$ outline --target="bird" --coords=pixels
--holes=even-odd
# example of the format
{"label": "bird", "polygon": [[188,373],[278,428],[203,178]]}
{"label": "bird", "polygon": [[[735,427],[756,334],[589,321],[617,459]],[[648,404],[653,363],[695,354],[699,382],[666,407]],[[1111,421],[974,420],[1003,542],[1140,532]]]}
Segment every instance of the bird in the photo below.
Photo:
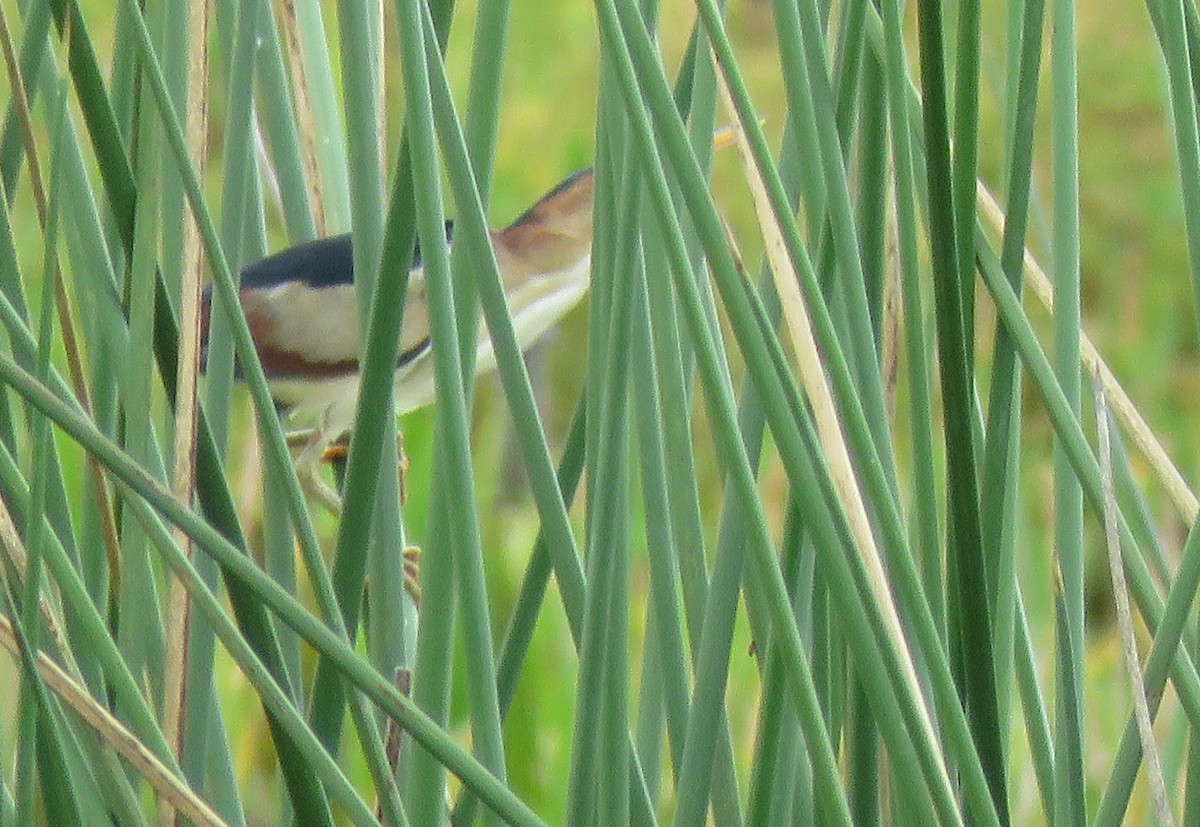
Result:
{"label": "bird", "polygon": [[[276,406],[291,421],[315,415],[318,425],[307,433],[295,465],[304,487],[334,513],[340,513],[340,497],[319,478],[319,463],[329,446],[353,427],[360,379],[358,314],[353,279],[353,241],[350,233],[308,241],[282,250],[244,268],[239,284],[239,300]],[[582,299],[590,283],[594,174],[590,167],[568,176],[503,229],[488,231],[520,349],[527,350]],[[394,380],[394,403],[398,415],[429,405],[436,398],[428,302],[419,245],[411,263]],[[201,371],[206,369],[213,289],[209,285],[200,299]],[[493,345],[481,323],[475,363],[477,377],[496,368]],[[453,221],[445,222],[446,246],[453,238]],[[241,377],[241,365],[235,365],[235,375]]]}
{"label": "bird", "polygon": [[[298,435],[303,446],[295,462],[300,481],[327,509],[340,514],[340,496],[319,479],[318,467],[328,448],[353,427],[360,381],[358,312],[353,279],[353,239],[349,233],[299,243],[249,265],[240,274],[239,300],[276,406],[291,420],[316,414],[317,427]],[[589,288],[593,229],[594,169],[589,167],[569,175],[503,229],[488,231],[519,346],[526,351],[581,300]],[[411,262],[394,383],[395,413],[403,414],[431,404],[436,397],[428,305],[419,244]],[[497,368],[491,338],[480,321],[475,367],[477,377]],[[200,369],[206,370],[212,294],[211,285],[202,293]],[[713,133],[713,148],[720,149],[733,144],[734,128],[726,126]],[[448,248],[453,238],[453,221],[445,222],[445,242]]]}

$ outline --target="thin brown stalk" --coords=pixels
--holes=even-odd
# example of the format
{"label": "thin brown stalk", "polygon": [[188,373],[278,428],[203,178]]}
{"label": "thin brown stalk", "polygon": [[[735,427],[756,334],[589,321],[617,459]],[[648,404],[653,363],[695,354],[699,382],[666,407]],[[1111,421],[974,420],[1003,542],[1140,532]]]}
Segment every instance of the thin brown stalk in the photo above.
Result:
{"label": "thin brown stalk", "polygon": [[[185,210],[183,240],[183,281],[181,289],[180,354],[177,376],[177,402],[175,416],[172,491],[181,502],[190,502],[193,497],[195,481],[195,446],[197,426],[197,384],[200,343],[199,332],[201,284],[204,265],[197,229],[191,212]],[[163,723],[165,736],[181,765],[183,751],[183,711],[186,704],[190,597],[177,578],[170,577],[168,588]],[[194,45],[190,52],[188,68],[187,137],[190,153],[202,174],[206,154],[208,39],[210,4],[207,0],[193,0],[189,6],[189,42]],[[176,810],[172,799],[165,796],[159,799],[159,823],[166,827],[176,823]],[[189,538],[176,528],[173,532],[175,540],[188,558],[192,558],[193,548]]]}
{"label": "thin brown stalk", "polygon": [[[6,502],[0,496],[0,541],[6,549],[16,571],[17,577],[24,581],[26,573],[27,555],[24,543]],[[63,654],[64,658],[73,671],[78,674],[72,651],[62,631],[61,612],[52,600],[54,592],[49,589],[42,589],[40,597],[40,612],[46,627],[44,631],[49,635],[56,649]],[[20,583],[9,584],[15,588],[20,588]],[[36,515],[39,520],[42,515]]]}
{"label": "thin brown stalk", "polygon": [[300,141],[301,157],[304,165],[309,193],[309,203],[318,237],[326,234],[326,218],[322,182],[317,154],[317,143],[315,119],[301,42],[295,0],[281,0],[281,25],[284,33],[297,125]]}
{"label": "thin brown stalk", "polygon": [[[0,5],[0,45],[10,82],[11,93],[28,159],[30,185],[41,228],[46,226],[48,205],[24,82],[15,55],[5,12]],[[85,413],[91,415],[90,396],[84,375],[74,319],[61,268],[55,262],[55,302],[60,321],[60,331],[72,386],[77,400]],[[87,463],[95,497],[112,580],[110,594],[116,594],[119,588],[119,541],[110,492],[99,462],[89,453]],[[69,43],[69,30],[62,40]],[[68,16],[67,27],[71,20]]]}
{"label": "thin brown stalk", "polygon": [[387,64],[385,12],[384,0],[377,0],[376,18],[378,22],[378,40],[376,44],[377,69],[376,76],[376,110],[378,114],[377,125],[377,143],[379,162],[379,168],[383,170],[387,169],[387,126],[386,105],[387,101],[386,88],[386,72]]}
{"label": "thin brown stalk", "polygon": [[[118,753],[146,779],[161,798],[169,799],[174,809],[198,827],[222,827],[226,824],[182,779],[169,769],[132,733],[101,705],[75,680],[43,652],[37,651],[35,663],[40,677],[57,697],[99,735],[104,743]],[[16,656],[20,650],[9,619],[0,617],[0,645]]]}
{"label": "thin brown stalk", "polygon": [[894,176],[891,169],[893,163],[889,151],[887,184],[885,199],[885,251],[883,297],[882,375],[884,386],[884,397],[889,420],[894,423],[899,371],[899,350],[897,346],[902,322],[902,306],[899,288],[901,266],[896,208],[894,194]]}
{"label": "thin brown stalk", "polygon": [[[45,628],[43,632],[48,635],[62,663],[61,672],[78,687],[83,685],[82,675],[73,651],[62,633],[61,610],[54,598],[54,590],[45,587],[41,591],[39,608]],[[16,576],[22,580],[26,577],[27,551],[5,500],[0,497],[0,542],[6,550],[15,570]],[[104,759],[111,767],[120,772],[115,744],[101,738],[101,747],[104,752]],[[16,653],[11,626],[7,626],[0,633],[8,638],[3,644]],[[10,584],[11,589],[20,590],[19,582]]]}

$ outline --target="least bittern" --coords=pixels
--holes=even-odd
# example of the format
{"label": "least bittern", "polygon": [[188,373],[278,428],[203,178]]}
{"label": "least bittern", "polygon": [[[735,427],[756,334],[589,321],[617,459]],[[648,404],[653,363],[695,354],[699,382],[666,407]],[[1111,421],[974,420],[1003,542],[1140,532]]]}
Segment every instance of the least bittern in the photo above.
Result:
{"label": "least bittern", "polygon": [[[339,496],[317,478],[316,468],[327,448],[353,426],[359,382],[359,344],[351,236],[343,235],[305,243],[282,251],[245,268],[240,285],[240,301],[273,396],[280,407],[293,414],[316,413],[320,418],[295,463],[305,486],[335,513],[340,507]],[[593,206],[593,169],[585,169],[567,177],[506,228],[489,233],[519,344],[524,351],[580,301],[589,286]],[[396,413],[406,413],[434,402],[435,388],[428,308],[420,253],[417,249],[411,268],[394,382]],[[476,376],[494,370],[496,362],[491,340],[481,325],[476,361]],[[211,293],[204,291],[201,316],[202,340],[207,346]],[[715,148],[732,143],[732,130],[721,129],[714,136]],[[446,222],[446,243],[451,242],[452,222]]]}
{"label": "least bittern", "polygon": [[[304,485],[336,513],[340,505],[339,497],[316,476],[317,466],[327,447],[353,426],[359,382],[359,344],[351,236],[343,235],[309,242],[282,251],[245,268],[240,284],[240,301],[273,396],[281,408],[293,413],[315,413],[320,419],[295,463]],[[490,234],[518,341],[525,350],[581,300],[589,284],[592,233],[593,173],[589,168],[568,177],[508,226]],[[405,413],[433,402],[435,389],[428,306],[419,249],[411,267],[394,382],[396,412]],[[496,362],[491,340],[482,329],[476,357],[476,376],[494,370]],[[201,309],[202,341],[207,344],[211,295],[206,289]],[[453,224],[446,222],[447,245]]]}

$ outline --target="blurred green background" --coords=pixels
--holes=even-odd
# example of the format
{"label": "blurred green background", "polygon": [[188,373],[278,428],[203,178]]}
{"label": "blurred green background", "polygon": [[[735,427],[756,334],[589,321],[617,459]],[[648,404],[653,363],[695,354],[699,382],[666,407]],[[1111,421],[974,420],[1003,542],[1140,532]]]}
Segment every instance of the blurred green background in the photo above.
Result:
{"label": "blurred green background", "polygon": [[[1084,2],[1079,8],[1081,226],[1084,324],[1187,478],[1195,477],[1199,433],[1192,423],[1200,376],[1176,166],[1159,57],[1143,5]],[[490,215],[493,225],[504,225],[571,171],[590,164],[594,141],[598,48],[593,8],[584,2],[513,3],[504,88]],[[507,727],[510,784],[552,823],[560,819],[565,801],[575,678],[575,652],[554,592],[546,603]],[[495,635],[502,635],[537,528],[536,514],[522,488],[521,462],[511,448],[507,415],[496,381],[485,378],[476,389],[474,454]],[[1025,462],[1018,532],[1021,580],[1037,651],[1050,653],[1053,643],[1050,561],[1051,476],[1049,423],[1026,384],[1024,448],[1044,463]],[[1128,702],[1099,534],[1091,541],[1086,727],[1092,733],[1086,769],[1092,792],[1105,780]],[[219,677],[248,811],[267,824],[278,811],[276,778],[260,704],[235,668],[225,660]],[[762,0],[734,0],[727,12],[742,68],[770,136],[777,142],[786,112],[770,5]],[[586,340],[586,306],[575,310],[531,357],[553,449],[558,449],[580,391]],[[757,270],[761,244],[736,156],[728,152],[718,157],[712,183],[752,273]],[[432,418],[426,410],[401,421],[411,466],[405,520],[414,543],[424,540]],[[758,681],[744,623],[735,644],[728,698],[736,749],[747,755],[752,747]],[[1004,3],[985,3],[983,135],[1002,134],[1002,114],[995,105],[1004,76]],[[447,60],[463,106],[476,3],[459,2]],[[237,449],[252,445],[243,397],[233,455],[245,458],[236,484],[249,526],[257,521],[256,451]],[[664,0],[660,28],[667,67],[677,67],[695,12],[685,0]],[[1012,738],[1014,822],[1029,823],[1040,810],[1022,736]],[[695,426],[704,511],[713,530],[721,499],[709,435],[698,413]],[[1183,528],[1151,481],[1148,492],[1167,550],[1177,555]],[[102,56],[112,54],[111,2],[86,0],[83,4]],[[1030,230],[1031,247],[1045,264],[1049,200],[1039,195]],[[995,191],[1001,178],[1003,141],[985,141],[980,147],[985,178]],[[1042,128],[1035,156],[1034,192],[1049,192],[1049,132]],[[782,473],[773,458],[765,464],[760,488],[781,510],[786,491]],[[393,150],[401,107],[398,72],[390,67],[387,103]],[[1159,719],[1164,751],[1184,749],[1183,739],[1169,737],[1176,710],[1170,693]],[[979,352],[990,353],[992,312],[985,294],[977,306]],[[13,211],[17,232],[37,226],[24,187]],[[220,191],[220,142],[213,142],[208,169],[210,198]],[[212,134],[222,133],[223,90],[214,84],[211,93]],[[326,20],[337,62],[336,5],[326,1]],[[644,593],[645,567],[635,558],[635,593]],[[41,249],[32,244],[22,265],[35,269]],[[644,601],[634,602],[633,629],[644,624]],[[271,216],[275,247],[285,245],[277,214]],[[459,695],[456,716],[465,739],[465,698]],[[336,525],[328,517],[320,525],[331,543]],[[1046,314],[1034,313],[1047,334]],[[460,687],[466,664],[455,667]]]}

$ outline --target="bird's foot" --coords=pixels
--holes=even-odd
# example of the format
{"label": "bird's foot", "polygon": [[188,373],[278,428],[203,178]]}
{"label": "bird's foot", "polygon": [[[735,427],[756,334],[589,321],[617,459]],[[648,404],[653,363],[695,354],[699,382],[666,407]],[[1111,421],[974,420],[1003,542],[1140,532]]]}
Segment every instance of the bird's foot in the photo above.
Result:
{"label": "bird's foot", "polygon": [[[335,516],[340,516],[342,509],[342,499],[338,492],[320,478],[319,468],[321,464],[343,461],[348,457],[349,443],[345,440],[330,441],[330,436],[324,426],[312,429],[289,432],[286,437],[290,448],[301,448],[294,463],[303,489]],[[405,450],[403,432],[397,432],[399,500],[402,506],[408,501],[407,478],[409,463]]]}
{"label": "bird's foot", "polygon": [[345,460],[348,456],[348,451],[349,447],[348,443],[337,442],[325,448],[320,459],[324,463],[331,463]]}
{"label": "bird's foot", "polygon": [[419,607],[421,598],[421,589],[419,581],[419,560],[421,553],[420,547],[413,545],[409,545],[402,550],[404,575],[404,587],[412,599],[415,605]]}
{"label": "bird's foot", "polygon": [[[399,490],[399,497],[401,505],[406,505],[408,500],[407,475],[410,465],[404,447],[404,436],[402,431],[397,433],[397,445],[399,461],[398,468]],[[325,448],[320,459],[324,463],[343,461],[348,457],[349,444],[340,441],[329,445]]]}
{"label": "bird's foot", "polygon": [[329,437],[324,428],[317,428],[306,433],[307,439],[295,462],[296,471],[302,488],[314,499],[336,517],[340,517],[342,510],[342,500],[340,494],[320,478],[320,465],[328,451],[335,447],[329,444]]}
{"label": "bird's foot", "polygon": [[297,473],[302,489],[335,517],[340,517],[342,510],[342,500],[339,494],[330,485],[320,478],[317,465],[305,467],[297,466]]}
{"label": "bird's foot", "polygon": [[305,449],[320,434],[319,429],[315,428],[304,428],[300,429],[287,431],[285,434],[285,440],[289,448],[294,451]]}
{"label": "bird's foot", "polygon": [[408,497],[407,480],[407,476],[409,468],[409,461],[406,454],[405,447],[405,443],[403,431],[397,431],[397,446],[399,462],[398,465],[398,481],[399,499],[402,506],[407,504]]}

